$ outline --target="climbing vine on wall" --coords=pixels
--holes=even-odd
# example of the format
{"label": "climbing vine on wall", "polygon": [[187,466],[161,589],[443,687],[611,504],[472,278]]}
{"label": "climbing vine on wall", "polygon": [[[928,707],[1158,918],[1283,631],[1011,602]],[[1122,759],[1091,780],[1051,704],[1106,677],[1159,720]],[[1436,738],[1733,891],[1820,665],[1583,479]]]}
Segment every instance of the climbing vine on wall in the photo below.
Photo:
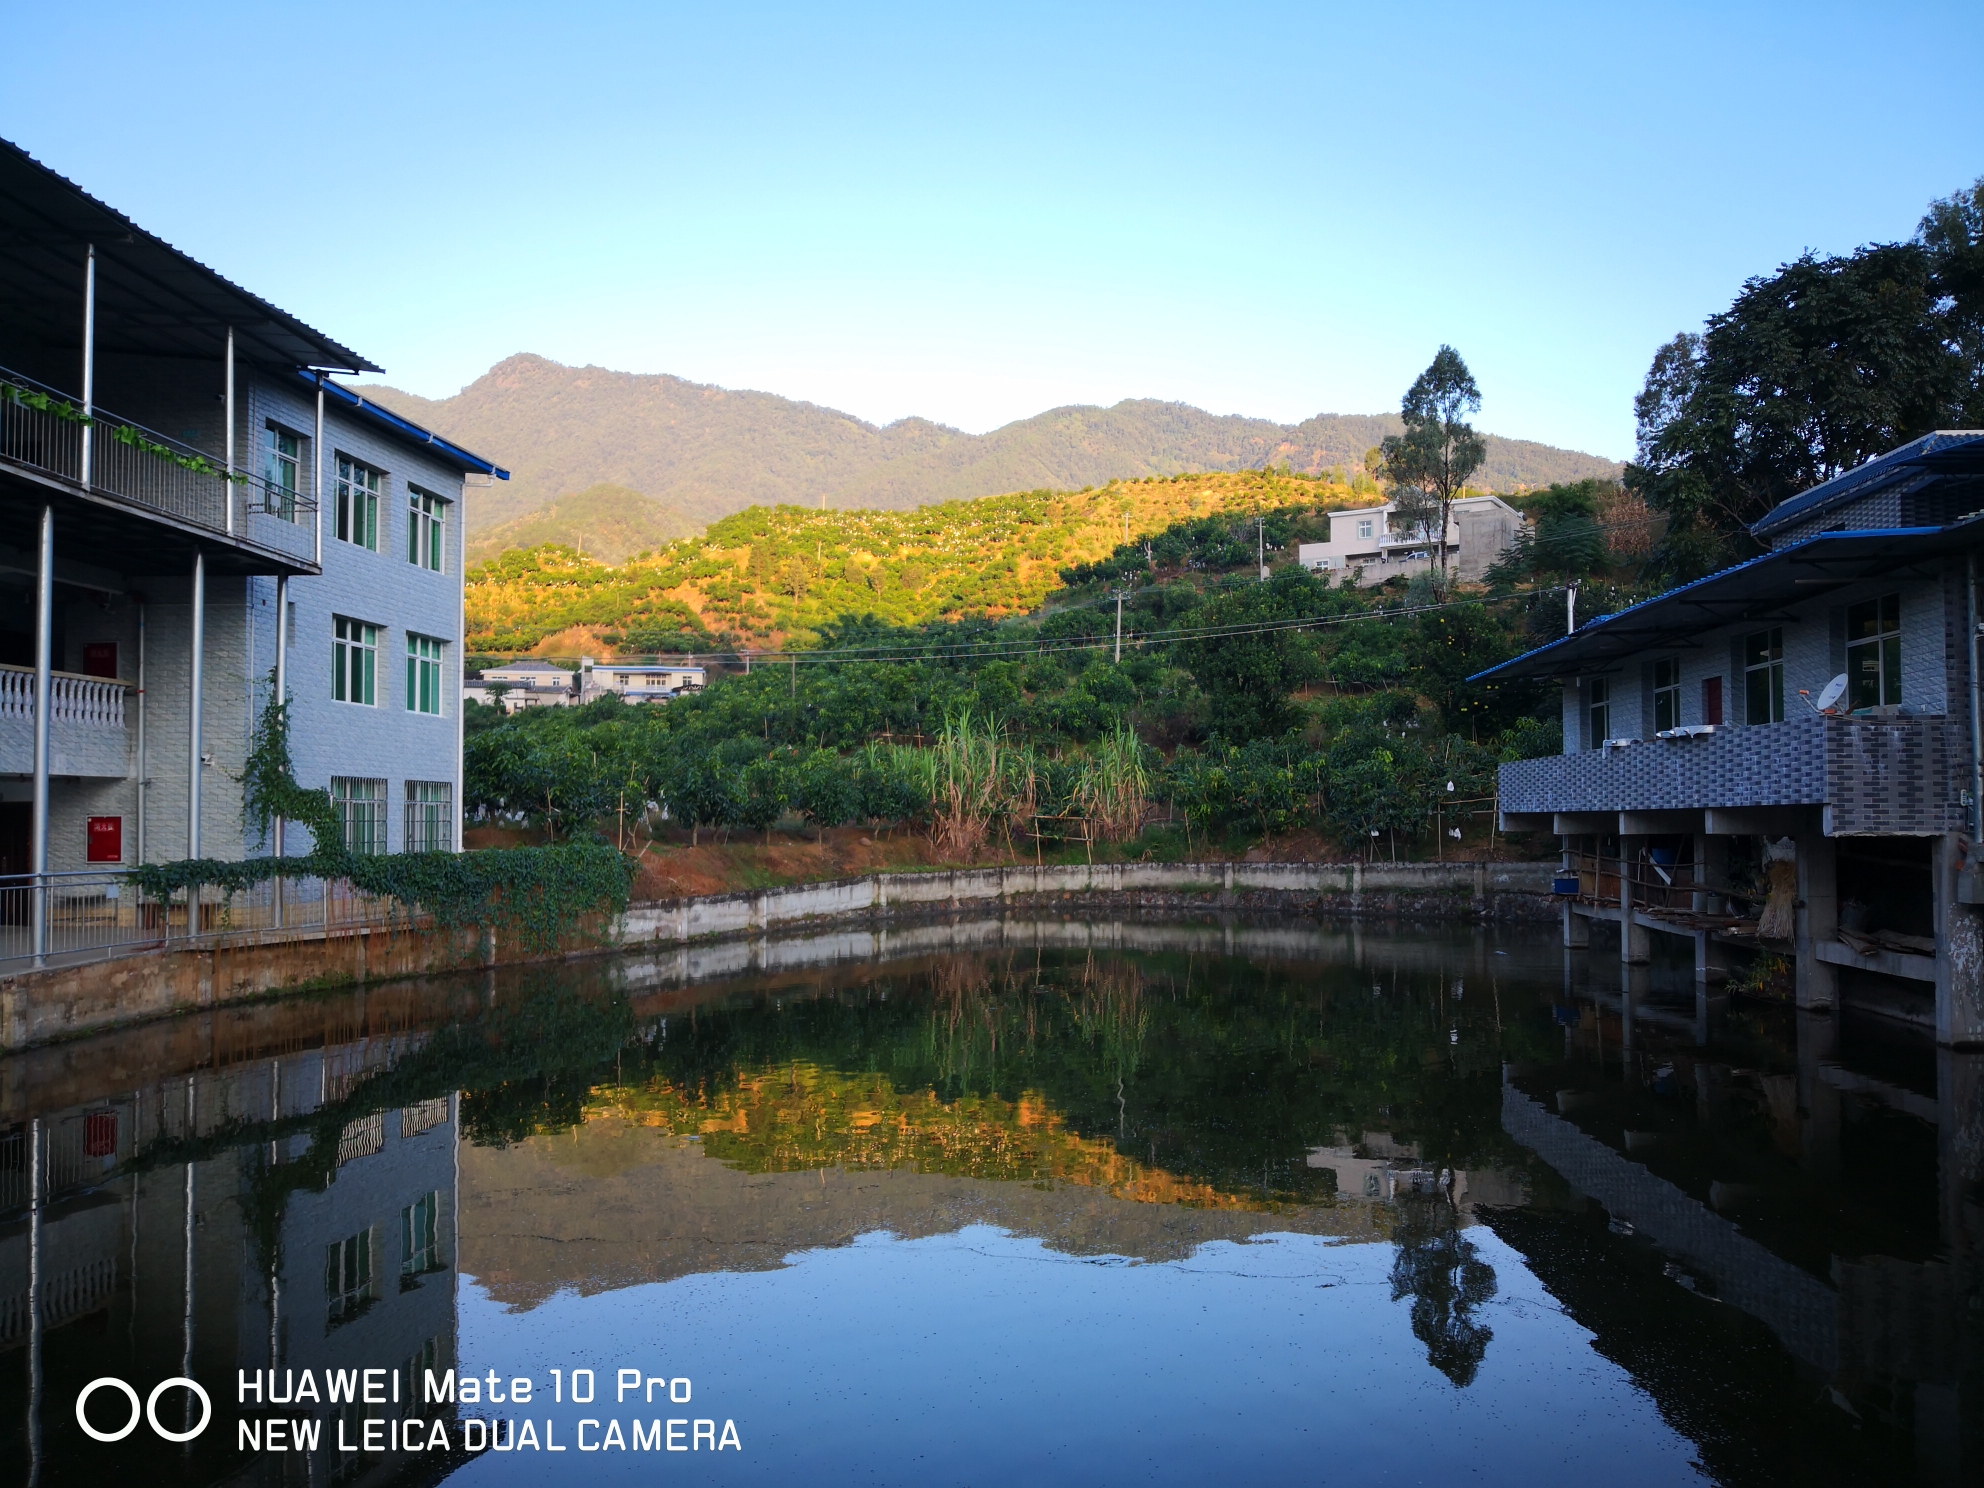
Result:
{"label": "climbing vine on wall", "polygon": [[518,934],[527,949],[547,950],[579,928],[585,915],[626,909],[634,868],[615,848],[590,841],[463,853],[356,854],[346,847],[337,808],[326,790],[302,788],[294,779],[288,701],[272,697],[257,720],[242,774],[244,822],[267,834],[278,817],[308,827],[315,845],[307,855],[242,860],[196,859],[137,866],[127,877],[146,894],[163,901],[180,892],[208,886],[233,894],[279,877],[347,879],[356,889],[426,911],[440,928],[448,930],[486,924]]}

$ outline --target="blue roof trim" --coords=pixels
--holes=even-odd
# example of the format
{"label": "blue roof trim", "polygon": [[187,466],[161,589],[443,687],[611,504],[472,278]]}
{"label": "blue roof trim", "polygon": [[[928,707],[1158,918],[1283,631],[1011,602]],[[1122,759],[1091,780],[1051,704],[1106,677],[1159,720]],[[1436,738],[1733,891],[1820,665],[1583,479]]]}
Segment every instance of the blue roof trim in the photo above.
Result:
{"label": "blue roof trim", "polygon": [[394,433],[433,450],[468,472],[488,474],[498,479],[510,480],[509,472],[346,388],[309,372],[299,372],[298,376],[308,385],[322,387],[324,392],[361,416],[385,427]]}
{"label": "blue roof trim", "polygon": [[1797,520],[1811,516],[1854,497],[1867,495],[1884,487],[1925,473],[1928,458],[1978,444],[1980,455],[1984,455],[1984,432],[1938,430],[1906,443],[1784,501],[1750,527],[1751,534],[1761,538]]}
{"label": "blue roof trim", "polygon": [[[1916,546],[1928,547],[1930,539],[1952,540],[1971,536],[1984,519],[1976,519],[1950,527],[1865,529],[1819,534],[1783,548],[1774,550],[1664,592],[1624,609],[1592,620],[1575,632],[1469,677],[1470,682],[1483,681],[1574,646],[1603,638],[1607,627],[1617,627],[1630,618],[1709,586],[1720,586],[1741,575],[1791,563],[1823,546],[1872,545],[1876,551],[1866,556],[1904,557]],[[1885,554],[1880,553],[1882,539],[1902,545]],[[1718,621],[1697,628],[1714,629]]]}

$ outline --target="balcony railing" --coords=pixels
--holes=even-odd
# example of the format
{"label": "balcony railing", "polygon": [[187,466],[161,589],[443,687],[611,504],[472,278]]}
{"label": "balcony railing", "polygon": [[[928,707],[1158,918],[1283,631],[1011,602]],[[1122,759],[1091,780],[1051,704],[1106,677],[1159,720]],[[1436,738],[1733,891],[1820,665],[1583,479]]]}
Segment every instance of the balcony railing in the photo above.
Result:
{"label": "balcony railing", "polygon": [[207,948],[230,937],[292,934],[300,936],[427,924],[428,916],[398,901],[355,889],[348,880],[311,877],[277,878],[231,893],[211,885],[158,900],[142,891],[119,869],[0,877],[0,971],[17,972],[32,963],[36,920],[43,922],[46,961],[56,965],[191,945]]}
{"label": "balcony railing", "polygon": [[[52,774],[98,778],[115,778],[128,775],[132,740],[126,726],[128,685],[120,680],[54,672],[51,677],[50,741]],[[25,774],[32,772],[35,705],[35,675],[33,669],[0,664],[0,773]]]}
{"label": "balcony railing", "polygon": [[1938,833],[1961,828],[1964,810],[1956,767],[1968,757],[1958,723],[1943,717],[1846,717],[1812,715],[1769,725],[1725,726],[1686,738],[1656,739],[1503,765],[1500,771],[1501,810],[1516,814],[1644,812],[1802,805],[1826,808],[1828,833]]}
{"label": "balcony railing", "polygon": [[87,489],[225,536],[230,535],[292,557],[306,559],[314,555],[316,501],[311,497],[270,483],[263,477],[238,469],[230,479],[220,459],[183,442],[97,408],[87,417],[74,400],[21,374],[0,367],[0,463],[11,463],[82,486],[85,428],[91,431]]}
{"label": "balcony railing", "polygon": [[[125,728],[125,698],[129,685],[121,681],[58,672],[51,675],[51,723],[68,723],[120,732]],[[35,714],[35,669],[0,664],[0,719],[22,719],[31,723]]]}

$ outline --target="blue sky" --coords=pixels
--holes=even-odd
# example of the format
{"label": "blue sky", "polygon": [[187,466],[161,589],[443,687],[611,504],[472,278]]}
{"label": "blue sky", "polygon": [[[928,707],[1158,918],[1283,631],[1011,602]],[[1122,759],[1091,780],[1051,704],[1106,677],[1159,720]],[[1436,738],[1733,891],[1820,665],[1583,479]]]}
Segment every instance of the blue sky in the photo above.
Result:
{"label": "blue sky", "polygon": [[1483,427],[1622,457],[1632,448],[1631,398],[1657,345],[1727,304],[1743,280],[1800,253],[1910,235],[1926,203],[1984,174],[1984,27],[1973,5],[863,7],[358,4],[332,6],[15,6],[0,60],[0,133],[198,257],[381,361],[397,386],[444,396],[514,351],[809,398],[881,423],[915,413],[978,432],[1059,404],[1148,396],[1280,419],[1389,408],[1442,341],[1460,348],[1484,388]]}

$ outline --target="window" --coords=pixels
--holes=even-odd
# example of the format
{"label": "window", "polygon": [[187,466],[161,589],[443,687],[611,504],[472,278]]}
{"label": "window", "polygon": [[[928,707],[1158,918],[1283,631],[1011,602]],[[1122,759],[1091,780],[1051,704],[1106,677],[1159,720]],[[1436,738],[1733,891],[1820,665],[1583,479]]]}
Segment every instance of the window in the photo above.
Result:
{"label": "window", "polygon": [[1374,521],[1370,519],[1360,519],[1357,523],[1357,537],[1361,540],[1370,540],[1374,535]]}
{"label": "window", "polygon": [[443,852],[452,850],[452,782],[409,781],[405,785],[405,822],[404,851],[409,852]]}
{"label": "window", "polygon": [[1654,723],[1656,732],[1670,731],[1680,726],[1681,718],[1680,663],[1678,659],[1656,660],[1653,670]]}
{"label": "window", "polygon": [[1743,644],[1746,709],[1746,722],[1753,725],[1780,722],[1784,719],[1783,633],[1780,627],[1747,635]]}
{"label": "window", "polygon": [[444,537],[446,503],[439,497],[409,486],[409,519],[407,539],[407,558],[410,563],[438,572],[444,571]]}
{"label": "window", "polygon": [[378,550],[378,509],[382,478],[381,473],[340,455],[337,461],[336,514],[335,530],[338,539],[374,551]]}
{"label": "window", "polygon": [[377,1298],[373,1259],[373,1232],[370,1228],[328,1245],[325,1276],[328,1326],[335,1327],[359,1315]]}
{"label": "window", "polygon": [[378,626],[337,616],[334,622],[334,696],[336,700],[370,706],[376,705],[376,669],[378,638]]}
{"label": "window", "polygon": [[1609,684],[1605,679],[1594,679],[1588,683],[1587,711],[1589,724],[1590,747],[1597,750],[1610,737]]}
{"label": "window", "polygon": [[1901,662],[1899,594],[1893,594],[1847,607],[1847,647],[1848,705],[1851,710],[1897,705],[1901,700]]}
{"label": "window", "polygon": [[298,479],[301,445],[300,437],[271,424],[265,431],[265,509],[285,521],[294,522],[297,515]]}
{"label": "window", "polygon": [[437,715],[441,713],[443,641],[409,632],[406,638],[406,711]]}
{"label": "window", "polygon": [[331,780],[331,795],[338,814],[346,848],[357,854],[376,854],[388,851],[386,818],[387,802],[386,782],[381,779],[333,776]]}
{"label": "window", "polygon": [[401,1214],[403,1244],[400,1274],[404,1279],[439,1269],[442,1263],[437,1238],[437,1221],[440,1194],[436,1191],[421,1196],[414,1204],[402,1209]]}

